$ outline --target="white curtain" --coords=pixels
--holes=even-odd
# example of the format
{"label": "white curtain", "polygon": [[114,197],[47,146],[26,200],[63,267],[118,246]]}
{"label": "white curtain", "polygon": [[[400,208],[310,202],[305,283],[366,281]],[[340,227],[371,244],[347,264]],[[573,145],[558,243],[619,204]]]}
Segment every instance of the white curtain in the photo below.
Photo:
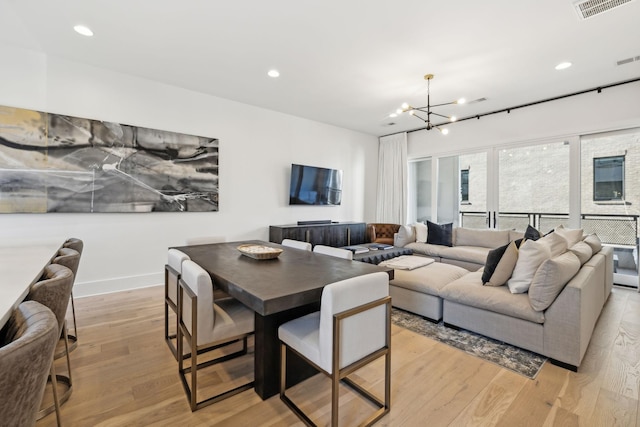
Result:
{"label": "white curtain", "polygon": [[407,220],[407,132],[387,136],[379,138],[379,149],[376,222],[385,223],[405,224]]}

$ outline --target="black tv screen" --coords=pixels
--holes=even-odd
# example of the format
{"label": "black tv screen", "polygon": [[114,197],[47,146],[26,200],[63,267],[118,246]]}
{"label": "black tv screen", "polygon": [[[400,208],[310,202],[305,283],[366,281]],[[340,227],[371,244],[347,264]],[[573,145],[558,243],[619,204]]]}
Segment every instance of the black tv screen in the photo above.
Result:
{"label": "black tv screen", "polygon": [[297,164],[292,164],[291,171],[289,205],[341,205],[342,181],[342,171],[338,170]]}

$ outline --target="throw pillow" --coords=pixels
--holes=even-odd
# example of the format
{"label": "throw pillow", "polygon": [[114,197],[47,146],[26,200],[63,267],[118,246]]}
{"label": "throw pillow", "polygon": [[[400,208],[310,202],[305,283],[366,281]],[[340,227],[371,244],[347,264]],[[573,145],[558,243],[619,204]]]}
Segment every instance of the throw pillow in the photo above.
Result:
{"label": "throw pillow", "polygon": [[415,223],[411,225],[414,227],[415,231],[415,241],[419,243],[426,243],[427,241],[427,235],[428,231],[427,226],[423,223]]}
{"label": "throw pillow", "polygon": [[427,226],[428,232],[427,239],[427,243],[432,244],[443,245],[451,247],[452,245],[452,223],[444,224],[438,224],[427,221]]}
{"label": "throw pillow", "polygon": [[507,246],[502,256],[495,267],[493,272],[487,281],[484,280],[485,277],[483,273],[483,284],[487,286],[504,286],[512,275],[518,258],[518,249],[524,239],[518,239],[518,240],[510,242]]}
{"label": "throw pillow", "polygon": [[542,233],[530,225],[528,225],[524,235],[524,238],[528,240],[533,240],[535,241],[541,238],[543,235]]}
{"label": "throw pillow", "polygon": [[518,257],[512,276],[507,282],[507,284],[511,293],[522,293],[527,292],[534,276],[538,268],[543,262],[551,257],[551,252],[549,247],[546,243],[532,240],[525,240],[521,245],[519,250]]}
{"label": "throw pillow", "polygon": [[566,228],[565,229],[563,225],[559,225],[555,230],[558,234],[567,240],[568,247],[572,246],[576,243],[582,240],[583,234],[583,229],[572,229]]}
{"label": "throw pillow", "polygon": [[489,251],[487,255],[487,260],[486,260],[483,272],[482,279],[483,284],[486,285],[490,281],[491,277],[494,273],[497,266],[499,262],[510,244],[505,245]]}
{"label": "throw pillow", "polygon": [[568,247],[567,240],[560,235],[556,231],[550,233],[539,239],[540,242],[544,242],[550,247],[551,253],[551,257],[559,255],[567,251]]}
{"label": "throw pillow", "polygon": [[396,246],[403,247],[408,244],[416,241],[414,227],[405,225],[400,227],[398,231],[396,241],[394,242]]}
{"label": "throw pillow", "polygon": [[537,270],[532,280],[529,290],[529,298],[532,308],[537,311],[542,311],[546,309],[550,306],[566,285],[580,269],[580,260],[570,250],[556,257],[544,261]]}
{"label": "throw pillow", "polygon": [[602,245],[601,241],[598,236],[594,233],[594,234],[587,235],[583,241],[589,245],[591,247],[593,254],[597,253],[602,249]]}
{"label": "throw pillow", "polygon": [[593,254],[591,247],[586,243],[584,241],[580,241],[568,249],[577,256],[580,262],[581,266],[589,260]]}

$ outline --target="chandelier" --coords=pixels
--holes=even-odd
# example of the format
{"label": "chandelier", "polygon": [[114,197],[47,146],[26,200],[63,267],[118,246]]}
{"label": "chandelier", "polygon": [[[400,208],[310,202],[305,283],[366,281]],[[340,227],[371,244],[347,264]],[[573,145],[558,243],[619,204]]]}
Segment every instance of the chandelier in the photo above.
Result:
{"label": "chandelier", "polygon": [[436,129],[445,135],[448,134],[448,129],[439,127],[443,125],[441,124],[436,125],[431,122],[431,116],[434,115],[448,120],[453,123],[457,120],[456,116],[447,116],[431,111],[432,108],[456,104],[463,104],[466,102],[464,97],[452,102],[430,105],[430,81],[434,78],[434,74],[427,74],[423,77],[427,82],[427,106],[421,107],[414,107],[406,103],[402,104],[401,109],[397,109],[397,114],[407,113],[423,121],[426,125],[426,130]]}

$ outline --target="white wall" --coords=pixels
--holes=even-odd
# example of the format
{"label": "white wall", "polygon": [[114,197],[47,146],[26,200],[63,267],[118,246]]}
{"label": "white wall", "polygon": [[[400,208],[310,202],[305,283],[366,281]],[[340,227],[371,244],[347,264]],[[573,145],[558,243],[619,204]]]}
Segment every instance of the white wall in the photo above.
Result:
{"label": "white wall", "polygon": [[[201,213],[91,214],[0,214],[0,241],[3,246],[43,240],[62,240],[72,236],[84,239],[85,247],[74,291],[75,297],[162,283],[167,246],[183,245],[186,237],[205,235],[223,236],[229,241],[248,239],[268,240],[268,225],[294,223],[298,220],[330,219],[336,221],[374,221],[378,146],[377,137],[230,101],[135,77],[43,55],[37,52],[0,46],[3,65],[0,69],[0,105],[11,106],[218,138],[220,142],[220,175],[219,212]],[[291,163],[307,164],[343,170],[343,198],[341,207],[320,207],[288,206],[289,172]]]}
{"label": "white wall", "polygon": [[[603,90],[600,94],[594,92],[511,111],[511,113],[501,113],[455,123],[448,126],[450,133],[445,136],[436,130],[409,132],[408,137],[408,158],[413,159],[441,154],[457,154],[461,152],[496,145],[533,142],[549,139],[561,140],[571,136],[640,126],[640,81]],[[460,106],[459,117],[464,117],[464,106]]]}

